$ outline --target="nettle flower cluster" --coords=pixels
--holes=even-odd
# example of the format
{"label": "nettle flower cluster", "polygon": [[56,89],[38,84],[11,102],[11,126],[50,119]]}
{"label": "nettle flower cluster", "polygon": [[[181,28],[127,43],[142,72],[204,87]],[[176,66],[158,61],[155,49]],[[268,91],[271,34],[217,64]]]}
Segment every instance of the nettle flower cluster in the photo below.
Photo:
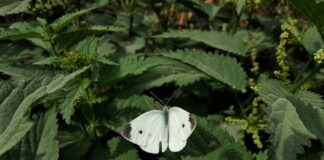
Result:
{"label": "nettle flower cluster", "polygon": [[317,62],[315,63],[322,64],[324,63],[324,50],[322,49],[320,49],[314,53],[314,60]]}
{"label": "nettle flower cluster", "polygon": [[287,58],[286,45],[291,36],[291,38],[299,43],[301,42],[301,37],[295,25],[296,25],[297,21],[295,19],[289,18],[288,18],[286,23],[282,24],[281,26],[281,30],[283,31],[280,35],[280,40],[278,45],[276,49],[276,60],[278,64],[279,67],[280,68],[274,71],[274,75],[279,79],[285,82],[286,83],[290,83],[289,76],[290,76],[289,71],[290,68],[289,67],[286,63]]}

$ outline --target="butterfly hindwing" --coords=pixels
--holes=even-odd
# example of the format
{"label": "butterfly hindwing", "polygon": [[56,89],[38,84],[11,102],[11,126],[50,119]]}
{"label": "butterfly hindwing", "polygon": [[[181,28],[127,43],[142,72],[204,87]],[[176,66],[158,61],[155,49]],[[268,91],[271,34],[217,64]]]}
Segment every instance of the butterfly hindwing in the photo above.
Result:
{"label": "butterfly hindwing", "polygon": [[186,145],[188,137],[189,137],[195,128],[196,126],[196,121],[192,118],[190,113],[178,107],[173,107],[169,109],[168,114],[169,137],[168,145],[170,150],[173,152],[177,152],[183,149]]}
{"label": "butterfly hindwing", "polygon": [[140,148],[149,153],[151,153],[156,154],[160,152],[164,152],[167,148],[168,144],[168,129],[165,122],[166,122],[165,117],[163,111],[159,110],[153,110],[145,113],[136,118],[127,125],[122,132],[122,136],[128,140],[140,146]]}

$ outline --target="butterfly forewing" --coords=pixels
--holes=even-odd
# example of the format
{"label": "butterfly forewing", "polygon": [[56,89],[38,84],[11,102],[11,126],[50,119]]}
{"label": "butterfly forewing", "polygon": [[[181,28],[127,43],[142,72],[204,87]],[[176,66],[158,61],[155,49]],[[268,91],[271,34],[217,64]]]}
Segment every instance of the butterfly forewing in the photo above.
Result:
{"label": "butterfly forewing", "polygon": [[194,119],[192,118],[190,113],[178,107],[173,107],[169,109],[168,114],[169,137],[168,146],[169,144],[169,149],[173,152],[177,152],[183,149],[186,145],[188,137],[189,137],[195,128],[196,127],[196,123]]}
{"label": "butterfly forewing", "polygon": [[140,146],[140,148],[149,153],[153,153],[156,154],[160,152],[164,152],[167,148],[168,144],[168,133],[166,124],[166,120],[164,114],[161,110],[153,110],[145,113],[141,115],[129,123],[122,132],[122,136],[132,142]]}

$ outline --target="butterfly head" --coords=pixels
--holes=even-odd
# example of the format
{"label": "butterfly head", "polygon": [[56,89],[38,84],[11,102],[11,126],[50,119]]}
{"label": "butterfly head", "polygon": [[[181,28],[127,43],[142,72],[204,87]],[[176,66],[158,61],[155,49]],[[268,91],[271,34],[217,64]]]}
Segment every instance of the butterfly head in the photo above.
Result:
{"label": "butterfly head", "polygon": [[168,112],[169,107],[166,105],[164,105],[163,108],[163,112]]}

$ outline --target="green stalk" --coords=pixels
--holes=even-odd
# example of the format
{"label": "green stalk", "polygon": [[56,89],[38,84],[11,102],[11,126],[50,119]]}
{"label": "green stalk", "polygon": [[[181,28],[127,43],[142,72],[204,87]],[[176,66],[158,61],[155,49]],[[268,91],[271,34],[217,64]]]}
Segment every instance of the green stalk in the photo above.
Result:
{"label": "green stalk", "polygon": [[236,101],[240,109],[242,117],[243,116],[246,120],[247,118],[247,116],[245,111],[244,108],[243,108],[241,103],[235,91],[231,92],[234,94],[235,101]]}
{"label": "green stalk", "polygon": [[56,55],[57,57],[58,54],[55,47],[54,42],[52,38],[53,37],[49,37],[49,42],[51,46],[52,50],[55,56]]}
{"label": "green stalk", "polygon": [[317,64],[314,69],[310,72],[302,79],[293,84],[292,87],[288,90],[293,93],[302,85],[313,77],[319,70],[321,68],[319,64]]}
{"label": "green stalk", "polygon": [[237,31],[239,27],[239,24],[241,19],[242,13],[244,11],[240,11],[242,12],[238,14],[236,20],[234,24],[233,30],[233,34],[235,34]]}
{"label": "green stalk", "polygon": [[309,58],[309,59],[303,67],[301,71],[297,76],[294,82],[295,83],[301,79],[303,74],[306,70],[312,61],[312,58]]}
{"label": "green stalk", "polygon": [[263,111],[261,112],[263,113],[258,113],[258,116],[254,119],[252,123],[253,125],[257,124],[257,122],[263,118],[266,113]]}

